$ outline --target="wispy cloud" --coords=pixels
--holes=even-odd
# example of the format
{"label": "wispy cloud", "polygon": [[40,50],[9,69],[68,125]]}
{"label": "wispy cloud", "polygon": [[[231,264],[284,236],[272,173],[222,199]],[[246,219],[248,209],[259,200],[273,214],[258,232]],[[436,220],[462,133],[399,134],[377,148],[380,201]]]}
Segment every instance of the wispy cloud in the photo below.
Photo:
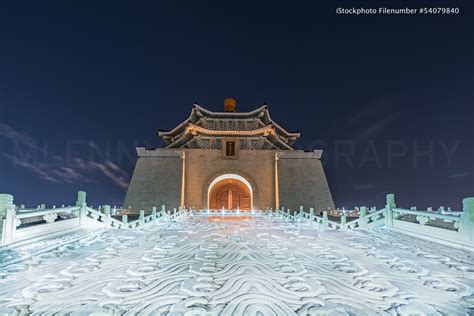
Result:
{"label": "wispy cloud", "polygon": [[[128,188],[128,174],[116,164],[108,159],[85,159],[78,157],[65,158],[54,154],[51,159],[45,159],[41,160],[35,155],[7,154],[1,154],[15,165],[26,169],[47,181],[57,183],[83,183],[98,182],[97,175],[101,175],[106,177],[119,187],[124,188]],[[29,151],[40,153],[44,158],[50,156],[47,150],[38,146],[38,142],[33,137],[27,133],[16,130],[11,126],[0,122],[0,136],[14,143],[15,145],[24,147]],[[93,143],[87,145],[96,150],[100,149]]]}
{"label": "wispy cloud", "polygon": [[75,170],[73,168],[72,173],[68,170],[71,177],[72,178],[83,175],[75,172],[76,170],[82,173],[86,173],[91,171],[98,172],[110,179],[113,180],[114,183],[123,188],[128,188],[128,174],[123,170],[116,164],[109,160],[105,160],[101,162],[93,161],[89,161],[79,158],[74,158],[72,164],[77,169]]}
{"label": "wispy cloud", "polygon": [[39,147],[36,140],[28,134],[27,133],[18,131],[11,126],[0,122],[0,136],[5,138],[15,143],[23,144],[24,145],[30,148],[44,152],[44,149]]}
{"label": "wispy cloud", "polygon": [[401,113],[399,111],[395,110],[393,105],[395,101],[390,99],[389,100],[381,99],[366,106],[348,118],[348,122],[352,128],[357,128],[357,132],[353,134],[354,140],[358,141],[364,139],[376,137],[381,132],[389,127],[390,125],[401,117]]}
{"label": "wispy cloud", "polygon": [[397,113],[392,113],[381,120],[377,121],[373,124],[369,125],[362,131],[360,136],[365,137],[371,137],[375,135],[387,127],[393,122],[399,118],[400,117],[400,113],[396,112]]}
{"label": "wispy cloud", "polygon": [[379,99],[374,102],[371,103],[359,110],[347,120],[351,123],[359,123],[364,120],[367,119],[371,119],[375,116],[379,116],[381,114],[385,111],[387,107],[387,103],[383,99]]}
{"label": "wispy cloud", "polygon": [[447,177],[456,179],[460,178],[464,178],[469,177],[469,176],[474,175],[473,173],[465,172],[464,173],[460,173],[452,174]]}
{"label": "wispy cloud", "polygon": [[20,166],[34,173],[43,179],[51,182],[60,183],[61,181],[50,175],[50,171],[48,167],[43,163],[39,162],[34,162],[36,163],[31,162],[26,159],[19,158],[13,155],[3,153],[2,155],[8,159],[15,165]]}

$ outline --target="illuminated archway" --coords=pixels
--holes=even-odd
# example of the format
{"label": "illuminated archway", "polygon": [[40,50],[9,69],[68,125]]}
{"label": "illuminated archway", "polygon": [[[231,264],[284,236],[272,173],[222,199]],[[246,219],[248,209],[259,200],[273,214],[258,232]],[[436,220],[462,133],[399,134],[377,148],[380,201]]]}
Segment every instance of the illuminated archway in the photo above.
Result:
{"label": "illuminated archway", "polygon": [[208,209],[234,209],[249,210],[253,209],[253,190],[248,180],[241,176],[236,174],[223,174],[214,179],[209,186],[207,194],[207,205]]}

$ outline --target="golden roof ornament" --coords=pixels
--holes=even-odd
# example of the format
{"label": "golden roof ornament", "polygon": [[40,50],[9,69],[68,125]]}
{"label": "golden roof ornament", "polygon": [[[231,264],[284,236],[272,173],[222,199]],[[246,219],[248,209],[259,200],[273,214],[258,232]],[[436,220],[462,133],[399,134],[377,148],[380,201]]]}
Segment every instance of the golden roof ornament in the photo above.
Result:
{"label": "golden roof ornament", "polygon": [[236,104],[236,100],[233,98],[227,98],[224,100],[224,104],[225,112],[235,112]]}

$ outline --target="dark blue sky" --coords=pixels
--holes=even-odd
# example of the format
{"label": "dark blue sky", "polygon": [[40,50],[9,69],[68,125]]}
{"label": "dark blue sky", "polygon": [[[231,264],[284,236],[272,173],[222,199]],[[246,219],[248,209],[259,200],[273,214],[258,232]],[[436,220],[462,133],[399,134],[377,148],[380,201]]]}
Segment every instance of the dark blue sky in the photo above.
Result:
{"label": "dark blue sky", "polygon": [[[233,96],[238,100],[237,109],[245,112],[267,102],[273,119],[289,130],[303,132],[298,149],[323,148],[327,175],[337,206],[383,205],[385,193],[393,192],[402,206],[452,206],[459,209],[462,197],[474,196],[474,89],[473,10],[468,1],[356,1],[332,2],[235,2],[227,5],[221,1],[157,2],[5,1],[0,4],[0,191],[14,194],[16,204],[34,205],[41,202],[61,204],[74,202],[77,189],[87,190],[91,203],[121,204],[136,158],[134,148],[138,146],[153,147],[162,145],[155,131],[172,128],[188,116],[194,101],[212,110],[222,110],[224,97]],[[457,6],[462,13],[454,16],[341,16],[335,14],[336,7],[378,7],[383,4],[390,7]]]}

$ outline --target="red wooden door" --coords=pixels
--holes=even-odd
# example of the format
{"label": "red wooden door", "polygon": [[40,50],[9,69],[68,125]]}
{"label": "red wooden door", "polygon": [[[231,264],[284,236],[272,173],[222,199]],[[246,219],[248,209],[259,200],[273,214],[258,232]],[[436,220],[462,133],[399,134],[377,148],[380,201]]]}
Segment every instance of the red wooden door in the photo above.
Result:
{"label": "red wooden door", "polygon": [[234,179],[224,179],[214,185],[210,193],[209,200],[209,204],[210,209],[232,209],[251,210],[251,194],[249,190],[245,184],[238,180]]}

